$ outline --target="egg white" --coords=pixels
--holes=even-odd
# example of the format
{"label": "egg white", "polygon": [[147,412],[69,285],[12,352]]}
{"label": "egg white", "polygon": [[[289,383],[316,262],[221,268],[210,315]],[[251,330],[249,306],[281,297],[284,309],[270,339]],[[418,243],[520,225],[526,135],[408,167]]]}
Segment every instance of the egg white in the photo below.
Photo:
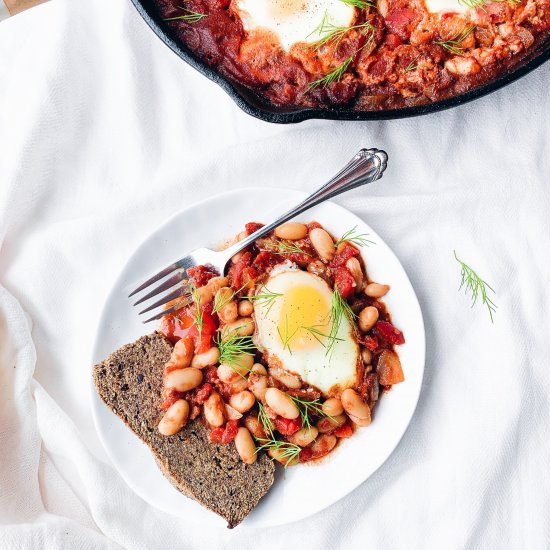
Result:
{"label": "egg white", "polygon": [[355,14],[354,8],[340,0],[233,0],[231,5],[233,12],[239,16],[246,31],[261,30],[268,30],[278,37],[283,48],[287,51],[295,44],[301,42],[313,43],[321,37],[315,31],[325,16],[330,23],[337,27],[347,27],[352,24]]}
{"label": "egg white", "polygon": [[424,0],[427,10],[432,13],[466,13],[470,9],[467,5],[463,4],[457,0]]}
{"label": "egg white", "polygon": [[[337,340],[331,353],[327,353],[328,338],[322,336],[330,333],[330,310],[334,292],[323,279],[287,263],[275,268],[263,287],[258,290],[259,294],[271,293],[280,295],[271,300],[261,299],[256,300],[255,311],[256,332],[254,338],[256,346],[263,351],[269,365],[283,368],[288,371],[299,375],[303,381],[319,389],[325,396],[338,395],[343,389],[356,385],[358,368],[360,363],[359,348],[355,336],[354,326],[343,315],[336,336]],[[303,326],[315,326],[322,334],[313,334]]]}

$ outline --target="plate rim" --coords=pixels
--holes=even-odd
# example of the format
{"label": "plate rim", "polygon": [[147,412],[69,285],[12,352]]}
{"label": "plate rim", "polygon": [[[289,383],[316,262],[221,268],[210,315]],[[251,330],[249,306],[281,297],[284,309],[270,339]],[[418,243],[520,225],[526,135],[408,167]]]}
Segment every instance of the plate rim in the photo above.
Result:
{"label": "plate rim", "polygon": [[[329,200],[324,202],[341,209],[368,227],[385,246],[401,270],[412,294],[420,323],[421,338],[419,352],[419,364],[421,368],[414,398],[414,403],[399,435],[387,453],[363,480],[362,479],[351,488],[338,496],[328,504],[316,508],[291,521],[272,521],[249,526],[245,519],[238,527],[252,529],[272,527],[294,523],[308,518],[332,506],[357,489],[377,472],[396,450],[409,428],[418,406],[425,372],[426,354],[426,335],[424,319],[420,302],[408,275],[400,260],[383,238],[366,222],[362,218],[341,205]],[[104,299],[90,354],[90,363],[93,367],[96,363],[96,351],[99,345],[100,333],[109,302],[122,279],[128,264],[149,239],[186,212],[209,203],[232,195],[249,191],[265,193],[267,191],[287,191],[304,198],[309,194],[301,190],[287,187],[283,188],[251,186],[247,186],[228,190],[196,201],[179,210],[148,232],[127,257]],[[108,408],[97,392],[90,372],[90,385],[89,404],[92,414],[94,427],[103,448],[113,467],[132,491],[149,505],[162,512],[170,513],[148,500],[134,484],[129,476],[117,466],[117,460],[113,459],[113,452],[105,437],[100,425],[98,406],[106,408],[116,421],[122,422],[125,429],[142,445],[146,445],[123,421]],[[211,246],[215,243],[207,243],[200,246]],[[197,506],[203,509],[198,502],[192,502]],[[284,481],[275,479],[276,484]],[[178,518],[179,514],[171,514]]]}

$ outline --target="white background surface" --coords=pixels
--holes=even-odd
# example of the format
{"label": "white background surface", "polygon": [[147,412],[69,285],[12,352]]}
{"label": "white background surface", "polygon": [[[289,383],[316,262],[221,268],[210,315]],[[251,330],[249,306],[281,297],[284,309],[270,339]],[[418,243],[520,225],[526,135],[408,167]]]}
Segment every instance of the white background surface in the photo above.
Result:
{"label": "white background surface", "polygon": [[[0,425],[0,548],[312,548],[359,549],[376,548],[548,548],[550,541],[549,412],[550,246],[550,66],[546,65],[519,82],[472,104],[428,117],[399,121],[356,123],[312,121],[294,126],[273,126],[244,116],[223,92],[182,63],[148,29],[127,1],[52,1],[0,24]],[[427,365],[419,406],[401,445],[380,470],[348,497],[315,517],[294,525],[262,531],[201,529],[150,508],[131,492],[108,463],[93,428],[88,399],[89,356],[103,299],[129,254],[150,230],[185,205],[223,190],[256,185],[310,189],[329,176],[360,146],[383,147],[391,157],[385,179],[365,192],[353,192],[337,201],[368,221],[400,257],[420,298],[427,329]],[[468,299],[458,292],[459,270],[451,254],[454,248],[496,288],[499,308],[493,326],[482,308],[469,309]]]}

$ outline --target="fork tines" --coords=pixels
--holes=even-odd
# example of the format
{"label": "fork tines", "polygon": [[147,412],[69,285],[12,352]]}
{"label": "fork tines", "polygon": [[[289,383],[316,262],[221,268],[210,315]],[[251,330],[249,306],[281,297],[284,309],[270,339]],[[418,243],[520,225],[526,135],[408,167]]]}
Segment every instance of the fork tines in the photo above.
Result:
{"label": "fork tines", "polygon": [[146,289],[156,282],[170,275],[172,275],[139,299],[132,305],[136,306],[166,291],[166,293],[138,313],[141,315],[148,312],[177,300],[177,303],[167,309],[163,309],[158,313],[152,317],[143,322],[146,323],[159,319],[164,315],[172,312],[182,307],[188,303],[191,295],[185,270],[177,263],[174,263],[160,271],[160,272],[150,278],[129,294],[129,298]]}

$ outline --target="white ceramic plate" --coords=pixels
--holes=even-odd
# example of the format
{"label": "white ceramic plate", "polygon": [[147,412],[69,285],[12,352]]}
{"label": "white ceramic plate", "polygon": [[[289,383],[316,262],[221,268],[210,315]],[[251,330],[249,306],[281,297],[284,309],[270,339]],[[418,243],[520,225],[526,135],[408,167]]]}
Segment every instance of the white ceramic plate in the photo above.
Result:
{"label": "white ceramic plate", "polygon": [[[317,220],[336,237],[357,225],[360,232],[367,232],[376,244],[363,249],[362,253],[371,279],[391,285],[391,292],[384,298],[395,324],[405,333],[406,343],[398,348],[406,380],[382,396],[376,407],[373,422],[368,428],[360,429],[321,464],[293,467],[283,472],[279,465],[275,484],[244,522],[242,526],[265,527],[296,521],[320,511],[345,496],[363,482],[387,459],[402,437],[411,419],[420,393],[425,357],[425,337],[421,311],[413,289],[399,261],[378,235],[363,221],[336,204],[325,202],[296,219],[304,221]],[[247,221],[270,222],[272,218],[305,197],[302,192],[260,188],[249,188],[226,193],[188,207],[169,220],[146,239],[130,258],[108,297],[101,317],[93,353],[93,364],[98,363],[122,345],[154,330],[155,326],[143,326],[127,297],[130,291],[147,277],[198,246],[215,246],[240,231]],[[113,463],[130,487],[147,502],[166,512],[200,523],[223,526],[225,522],[216,515],[180,493],[163,477],[147,447],[102,402],[91,383],[93,415],[99,435]],[[282,198],[276,209],[265,200],[265,196]]]}

